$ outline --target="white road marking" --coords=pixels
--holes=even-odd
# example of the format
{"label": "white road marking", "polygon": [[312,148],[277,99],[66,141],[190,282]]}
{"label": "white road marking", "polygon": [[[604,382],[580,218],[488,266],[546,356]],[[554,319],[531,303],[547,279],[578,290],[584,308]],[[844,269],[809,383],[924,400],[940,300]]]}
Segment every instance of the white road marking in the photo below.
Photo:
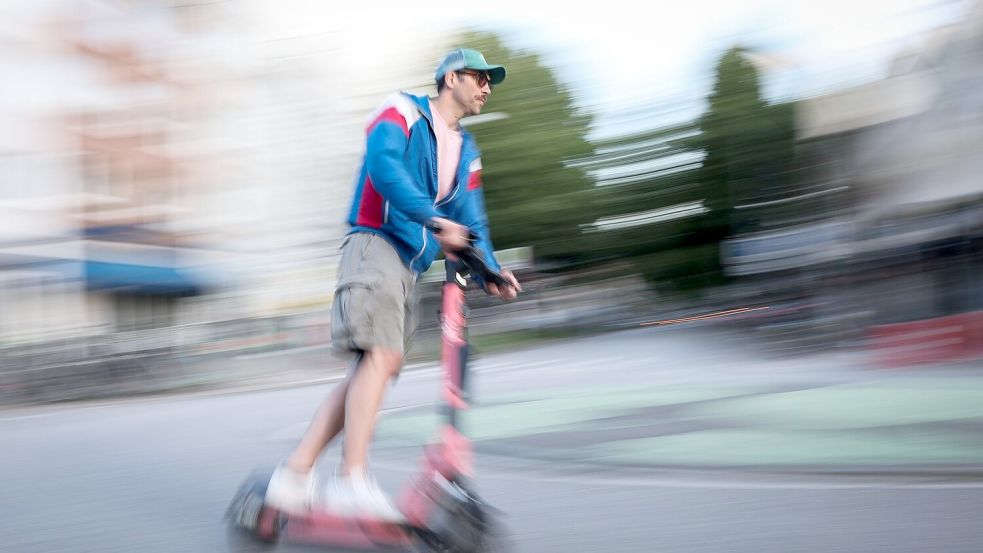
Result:
{"label": "white road marking", "polygon": [[[538,462],[530,461],[524,465],[513,464],[509,467],[479,466],[475,480],[489,479],[513,481],[548,482],[567,485],[620,487],[726,489],[824,490],[849,489],[983,489],[983,480],[970,480],[954,481],[959,477],[923,476],[853,475],[849,476],[801,474],[760,474],[738,471],[718,473],[698,470],[691,471],[655,469],[645,474],[622,474],[598,475],[596,471],[610,470],[616,473],[617,467],[589,467],[583,469],[593,471],[589,475],[581,472],[564,474],[564,470],[550,472],[544,469],[547,465],[554,470],[558,463],[551,461]],[[376,458],[373,465],[395,472],[412,473],[405,463],[390,463]]]}

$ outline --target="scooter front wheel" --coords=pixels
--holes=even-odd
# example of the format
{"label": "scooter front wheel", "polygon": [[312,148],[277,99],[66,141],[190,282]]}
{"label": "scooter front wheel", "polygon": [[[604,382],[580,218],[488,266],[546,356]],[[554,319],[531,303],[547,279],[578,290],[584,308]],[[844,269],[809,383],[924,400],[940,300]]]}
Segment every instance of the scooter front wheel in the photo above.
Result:
{"label": "scooter front wheel", "polygon": [[505,526],[501,520],[501,513],[483,502],[472,494],[458,487],[463,494],[445,492],[438,502],[427,529],[418,535],[424,551],[436,553],[507,553],[514,550],[513,544]]}

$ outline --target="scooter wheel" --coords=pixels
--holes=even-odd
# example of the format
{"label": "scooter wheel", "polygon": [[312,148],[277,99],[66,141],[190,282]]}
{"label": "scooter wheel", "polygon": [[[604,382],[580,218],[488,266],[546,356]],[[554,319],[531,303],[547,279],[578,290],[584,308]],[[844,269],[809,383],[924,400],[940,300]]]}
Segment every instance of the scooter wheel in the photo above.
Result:
{"label": "scooter wheel", "polygon": [[500,513],[482,502],[473,495],[466,495],[466,499],[445,495],[439,505],[430,522],[428,530],[419,536],[425,551],[436,553],[507,553],[514,550],[512,541],[499,517]]}
{"label": "scooter wheel", "polygon": [[249,477],[240,487],[226,513],[226,518],[229,523],[229,531],[228,540],[231,551],[243,552],[267,548],[275,543],[284,526],[285,520],[282,514],[265,504],[266,490],[270,474],[258,473]]}
{"label": "scooter wheel", "polygon": [[[478,532],[471,532],[457,533],[455,538],[445,534],[441,535],[431,532],[422,533],[418,535],[418,551],[430,553],[510,553],[516,550],[512,538],[505,530],[504,526],[497,524],[487,525]],[[477,539],[473,542],[464,542],[459,537],[463,535],[470,535]]]}

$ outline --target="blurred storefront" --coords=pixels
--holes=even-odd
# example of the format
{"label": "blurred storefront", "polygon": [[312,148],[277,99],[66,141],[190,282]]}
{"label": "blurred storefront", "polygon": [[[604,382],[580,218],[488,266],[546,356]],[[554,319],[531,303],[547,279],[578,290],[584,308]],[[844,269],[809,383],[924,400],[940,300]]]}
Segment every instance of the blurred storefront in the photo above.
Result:
{"label": "blurred storefront", "polygon": [[[355,29],[331,33],[296,4],[241,2],[176,3],[168,1],[46,0],[6,6],[0,30],[0,66],[5,69],[5,87],[0,99],[0,327],[0,393],[29,384],[64,388],[133,374],[141,378],[162,376],[215,354],[245,354],[269,349],[326,345],[336,258],[362,144],[364,118],[392,91],[431,86],[432,63],[443,48],[441,35],[412,43],[393,56],[365,56]],[[373,66],[356,68],[350,62],[357,53]]]}
{"label": "blurred storefront", "polygon": [[202,32],[194,27],[187,11],[152,3],[130,6],[108,1],[85,1],[20,5],[5,14],[18,23],[0,31],[0,61],[7,77],[0,117],[18,124],[0,129],[0,356],[0,390],[59,381],[59,386],[80,387],[85,382],[154,370],[182,343],[181,326],[199,318],[204,305],[188,300],[227,289],[235,283],[235,264],[244,264],[235,247],[234,227],[214,217],[224,189],[245,171],[230,162],[235,153],[214,138],[230,122],[222,107],[236,84],[236,68],[219,56],[200,56]]}
{"label": "blurred storefront", "polygon": [[978,153],[983,141],[983,105],[979,91],[983,85],[983,3],[977,3],[969,17],[959,24],[936,31],[920,46],[897,55],[888,78],[871,84],[799,102],[797,116],[800,150],[804,163],[803,183],[821,182],[831,204],[810,206],[816,222],[730,239],[725,248],[724,263],[748,298],[759,292],[764,303],[786,298],[810,306],[784,326],[798,328],[797,337],[819,343],[861,343],[870,348],[879,362],[891,366],[983,356],[983,160]]}

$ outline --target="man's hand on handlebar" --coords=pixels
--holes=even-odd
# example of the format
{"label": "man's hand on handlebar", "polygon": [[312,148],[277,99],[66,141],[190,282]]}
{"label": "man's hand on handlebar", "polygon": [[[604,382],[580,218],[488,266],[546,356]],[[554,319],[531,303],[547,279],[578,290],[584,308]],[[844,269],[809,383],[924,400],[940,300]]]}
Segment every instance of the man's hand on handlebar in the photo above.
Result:
{"label": "man's hand on handlebar", "polygon": [[[452,255],[459,254],[471,246],[472,235],[469,228],[444,218],[435,217],[431,219],[427,226],[435,235],[445,253]],[[507,269],[503,268],[499,274],[505,283],[486,282],[485,290],[491,295],[507,301],[513,300],[522,289],[512,272]],[[484,267],[484,261],[480,265]]]}
{"label": "man's hand on handlebar", "polygon": [[470,231],[467,227],[444,218],[434,217],[428,226],[432,229],[443,251],[452,253],[467,248],[470,242]]}
{"label": "man's hand on handlebar", "polygon": [[486,286],[487,292],[491,295],[507,301],[511,301],[517,297],[518,292],[523,290],[512,272],[506,268],[502,268],[500,274],[509,284],[500,286],[490,282]]}

